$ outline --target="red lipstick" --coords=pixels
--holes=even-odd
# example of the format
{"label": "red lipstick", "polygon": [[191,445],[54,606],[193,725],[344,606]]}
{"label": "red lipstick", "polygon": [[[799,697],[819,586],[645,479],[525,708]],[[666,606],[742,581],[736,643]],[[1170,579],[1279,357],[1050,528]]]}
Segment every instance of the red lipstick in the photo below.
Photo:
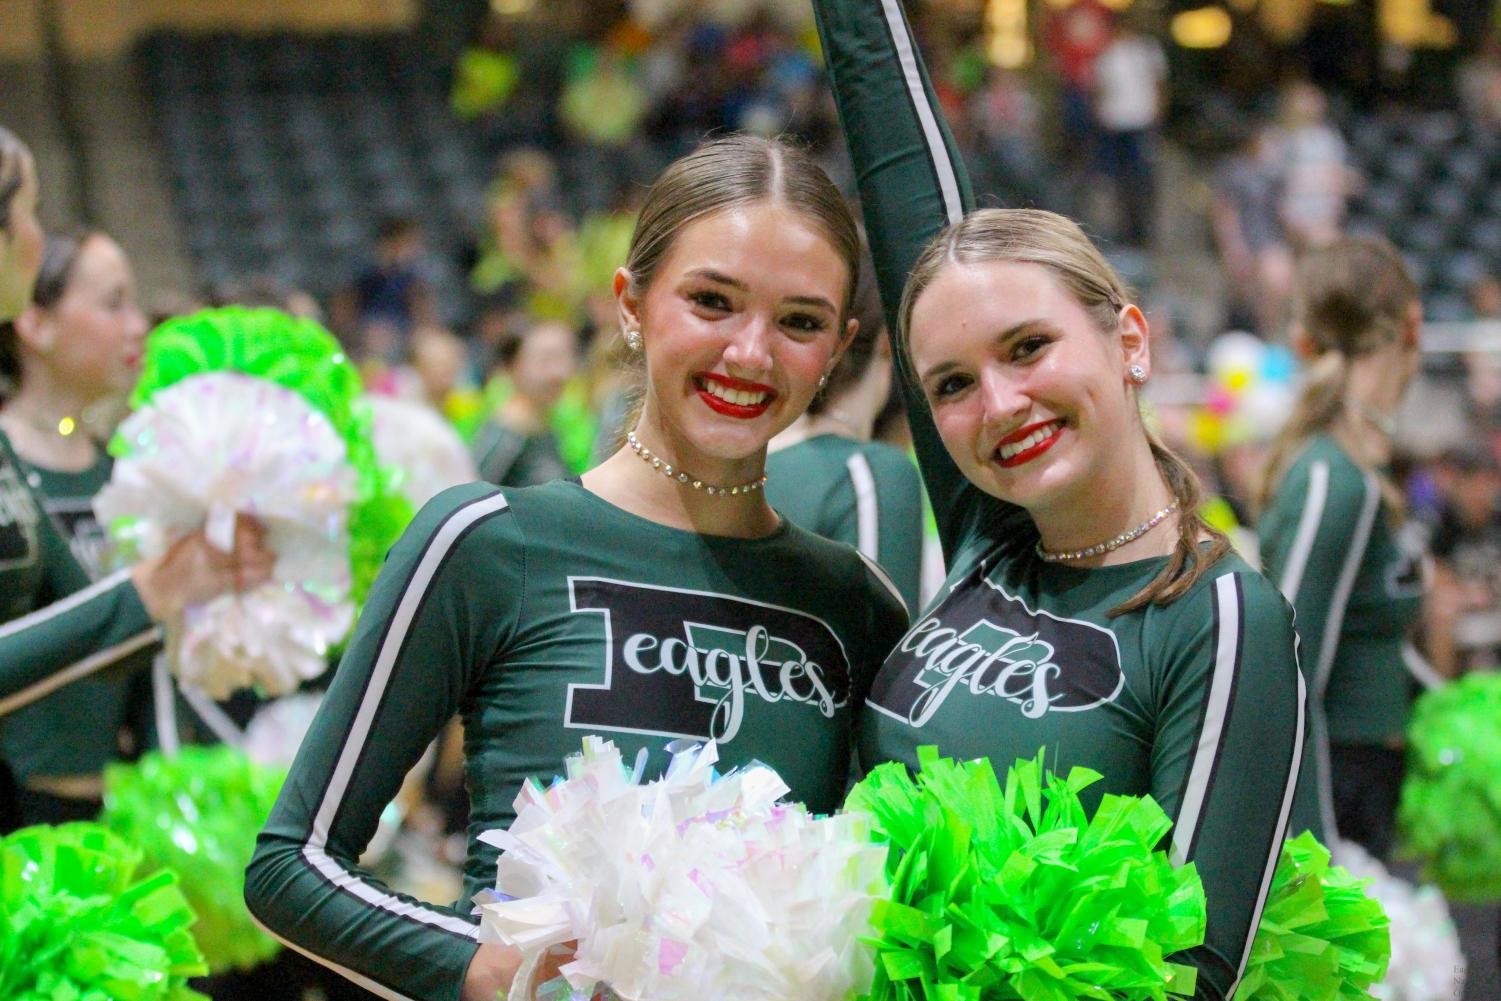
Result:
{"label": "red lipstick", "polygon": [[[1050,449],[1059,439],[1065,423],[1057,419],[1035,423],[1021,428],[1000,440],[997,444],[995,454],[998,463],[1004,468],[1013,468],[1028,462]],[[1053,432],[1036,444],[1007,458],[1001,458],[1000,451],[1002,446],[1019,443],[1037,431],[1050,426],[1054,426]]]}
{"label": "red lipstick", "polygon": [[[776,394],[772,387],[715,373],[700,373],[694,377],[695,388],[703,402],[717,413],[741,419],[752,419],[765,413]],[[734,403],[710,392],[707,385],[711,382],[724,389],[764,395],[759,403],[752,404]]]}

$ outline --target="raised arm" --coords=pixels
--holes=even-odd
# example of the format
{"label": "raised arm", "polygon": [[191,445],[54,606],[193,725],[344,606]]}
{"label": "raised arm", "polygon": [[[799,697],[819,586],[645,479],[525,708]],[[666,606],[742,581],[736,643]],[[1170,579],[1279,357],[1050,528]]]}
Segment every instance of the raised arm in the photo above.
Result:
{"label": "raised arm", "polygon": [[1205,944],[1180,957],[1199,971],[1195,998],[1228,1001],[1241,978],[1286,833],[1305,732],[1304,689],[1296,662],[1292,621],[1285,604],[1263,577],[1227,572],[1211,582],[1207,596],[1185,599],[1163,611],[1147,640],[1164,652],[1157,726],[1152,752],[1152,794],[1174,821],[1170,850],[1174,862],[1194,862],[1204,884],[1208,917]]}
{"label": "raised arm", "polygon": [[427,505],[393,549],[376,582],[321,709],[303,743],[247,871],[246,900],[253,915],[279,939],[384,998],[457,1001],[477,948],[478,923],[472,915],[395,893],[357,866],[385,807],[397,793],[404,778],[508,640],[522,592],[524,561],[519,536],[503,495],[487,485],[474,484],[444,492]]}
{"label": "raised arm", "polygon": [[901,294],[909,272],[924,246],[947,225],[960,220],[974,202],[958,150],[945,124],[899,0],[813,0],[830,78],[859,185],[867,232],[889,328],[896,338],[895,363],[924,480],[939,526],[946,559],[952,567],[954,552],[984,501],[952,461],[936,431],[928,406],[909,364],[896,320]]}

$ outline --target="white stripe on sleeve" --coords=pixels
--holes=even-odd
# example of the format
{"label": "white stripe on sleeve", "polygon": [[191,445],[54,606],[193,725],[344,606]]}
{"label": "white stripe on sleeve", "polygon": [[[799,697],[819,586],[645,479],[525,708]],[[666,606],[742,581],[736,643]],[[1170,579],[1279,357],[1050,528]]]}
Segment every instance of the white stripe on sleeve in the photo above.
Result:
{"label": "white stripe on sleeve", "polygon": [[879,560],[879,518],[876,485],[872,469],[866,456],[858,452],[848,457],[847,468],[855,494],[856,506],[858,550],[872,560]]}
{"label": "white stripe on sleeve", "polygon": [[1294,604],[1301,584],[1327,501],[1330,470],[1327,461],[1316,461],[1310,468],[1308,490],[1291,551],[1278,588],[1290,604]]}
{"label": "white stripe on sleeve", "polygon": [[340,751],[330,781],[315,814],[309,838],[301,853],[308,863],[335,886],[370,906],[469,938],[478,937],[478,926],[446,913],[414,905],[370,886],[348,872],[326,852],[330,828],[346,794],[396,664],[417,613],[445,558],[460,538],[473,524],[508,507],[504,494],[496,493],[471,503],[453,512],[441,525],[421,557],[395,609],[375,661],[372,675]]}
{"label": "white stripe on sleeve", "polygon": [[914,111],[920,123],[928,148],[929,155],[939,183],[948,223],[952,224],[961,220],[964,214],[958,179],[944,142],[941,130],[925,92],[915,53],[916,47],[908,29],[900,0],[882,0],[883,12],[911,98]]}
{"label": "white stripe on sleeve", "polygon": [[1214,581],[1215,646],[1214,661],[1205,711],[1178,815],[1175,821],[1171,856],[1174,864],[1181,865],[1189,859],[1214,774],[1238,668],[1241,637],[1240,593],[1234,573],[1223,575]]}

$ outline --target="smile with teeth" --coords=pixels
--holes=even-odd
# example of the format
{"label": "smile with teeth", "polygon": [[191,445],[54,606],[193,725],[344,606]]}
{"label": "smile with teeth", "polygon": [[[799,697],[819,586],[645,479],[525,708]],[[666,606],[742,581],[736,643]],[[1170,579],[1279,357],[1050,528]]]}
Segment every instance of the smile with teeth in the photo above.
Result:
{"label": "smile with teeth", "polygon": [[698,389],[706,395],[735,407],[756,408],[761,407],[769,401],[774,394],[769,388],[736,380],[733,384],[720,378],[705,374],[697,377],[695,381]]}
{"label": "smile with teeth", "polygon": [[1056,419],[1040,425],[1036,425],[1020,437],[1003,441],[996,449],[996,454],[1003,465],[1019,464],[1026,461],[1043,451],[1055,441],[1065,422],[1061,419]]}

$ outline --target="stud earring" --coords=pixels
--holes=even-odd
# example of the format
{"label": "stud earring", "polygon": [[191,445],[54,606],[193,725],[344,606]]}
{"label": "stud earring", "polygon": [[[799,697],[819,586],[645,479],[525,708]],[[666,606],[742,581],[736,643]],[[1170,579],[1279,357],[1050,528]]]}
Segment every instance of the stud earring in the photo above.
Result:
{"label": "stud earring", "polygon": [[829,377],[827,372],[820,376],[817,385],[818,389],[822,390],[827,386]]}
{"label": "stud earring", "polygon": [[633,352],[639,352],[642,347],[642,336],[640,330],[634,327],[628,327],[624,332],[624,338],[629,349]]}
{"label": "stud earring", "polygon": [[1127,368],[1127,373],[1131,381],[1139,385],[1144,384],[1147,380],[1147,374],[1144,368],[1138,364],[1132,364]]}

